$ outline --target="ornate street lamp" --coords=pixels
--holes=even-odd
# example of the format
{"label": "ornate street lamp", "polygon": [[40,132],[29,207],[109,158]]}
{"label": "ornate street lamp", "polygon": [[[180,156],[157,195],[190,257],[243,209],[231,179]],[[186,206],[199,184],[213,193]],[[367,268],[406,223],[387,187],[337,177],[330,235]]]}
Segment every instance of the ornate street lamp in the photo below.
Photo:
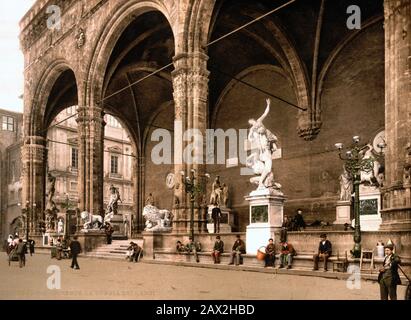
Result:
{"label": "ornate street lamp", "polygon": [[351,252],[354,258],[359,258],[361,254],[361,240],[360,217],[359,185],[361,184],[361,171],[368,172],[373,171],[374,158],[364,158],[365,153],[364,149],[368,148],[368,145],[363,146],[359,146],[360,136],[353,136],[353,144],[349,147],[345,149],[345,155],[342,151],[344,147],[342,143],[336,143],[335,146],[339,151],[339,156],[341,160],[346,161],[344,166],[348,173],[353,177],[354,193],[355,193],[354,202],[355,229],[354,236],[354,247]]}
{"label": "ornate street lamp", "polygon": [[[184,171],[180,171],[180,172],[182,179],[182,184],[184,185],[184,189],[186,193],[190,194],[191,211],[190,218],[190,235],[193,241],[194,241],[194,207],[195,197],[200,194],[204,192],[203,184],[195,182],[198,178],[195,177],[195,169],[191,169],[190,171],[190,175],[188,176],[187,177]],[[210,178],[210,175],[207,173],[203,175],[207,178]]]}

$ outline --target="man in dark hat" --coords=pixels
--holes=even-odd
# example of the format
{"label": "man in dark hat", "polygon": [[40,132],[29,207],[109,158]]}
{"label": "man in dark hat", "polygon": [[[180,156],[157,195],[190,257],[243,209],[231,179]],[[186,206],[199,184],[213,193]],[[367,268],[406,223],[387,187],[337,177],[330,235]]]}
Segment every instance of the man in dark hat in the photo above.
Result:
{"label": "man in dark hat", "polygon": [[220,236],[217,236],[216,239],[213,249],[212,254],[213,259],[215,264],[219,264],[220,262],[220,257],[224,250],[224,243],[220,238]]}
{"label": "man in dark hat", "polygon": [[241,263],[242,259],[241,255],[246,253],[246,247],[244,241],[240,238],[240,234],[236,236],[237,239],[232,247],[231,258],[229,265],[233,265],[234,263],[234,257],[235,259],[237,267],[240,263]]}
{"label": "man in dark hat", "polygon": [[77,261],[77,257],[82,251],[81,245],[79,241],[77,236],[74,236],[73,239],[74,239],[70,244],[70,249],[72,257],[72,259],[71,268],[78,269],[80,269]]}
{"label": "man in dark hat", "polygon": [[324,271],[327,271],[327,266],[328,258],[331,256],[332,252],[332,246],[331,242],[327,239],[327,235],[325,234],[321,234],[320,237],[321,241],[320,241],[318,249],[318,253],[313,256],[314,264],[313,271],[318,270],[318,265],[320,258],[324,260]]}
{"label": "man in dark hat", "polygon": [[384,247],[385,255],[383,266],[382,266],[379,271],[378,281],[380,286],[380,290],[381,300],[388,300],[388,295],[391,300],[397,300],[397,285],[401,284],[400,277],[398,273],[398,266],[401,262],[399,256],[393,252],[394,248],[393,244],[388,244]]}

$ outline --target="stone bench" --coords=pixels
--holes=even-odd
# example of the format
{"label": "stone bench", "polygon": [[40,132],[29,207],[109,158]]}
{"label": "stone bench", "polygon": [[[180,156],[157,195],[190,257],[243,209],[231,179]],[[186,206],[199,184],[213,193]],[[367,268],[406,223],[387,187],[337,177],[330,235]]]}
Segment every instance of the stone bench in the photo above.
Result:
{"label": "stone bench", "polygon": [[[177,253],[172,251],[160,250],[156,250],[154,253],[155,260],[162,261],[180,262],[191,263],[196,263],[193,253]],[[300,253],[293,257],[292,267],[295,268],[307,269],[311,270],[313,267],[313,253]],[[255,254],[243,254],[243,265],[253,267],[264,267],[265,262],[257,259]],[[200,264],[214,264],[214,261],[211,255],[211,252],[199,252],[198,255]],[[341,256],[337,260],[337,255],[333,255],[328,260],[328,264],[327,266],[328,270],[333,270],[333,263],[337,261],[343,261]],[[230,253],[227,252],[222,254],[220,258],[221,264],[229,264],[230,260]],[[373,273],[378,272],[379,266],[382,266],[383,258],[374,258],[374,268]],[[363,259],[363,272],[367,272],[371,264],[371,259]],[[348,258],[348,265],[355,265],[359,266],[359,259]],[[275,267],[279,267],[279,254],[276,254]],[[319,261],[319,269],[323,270],[323,261]]]}

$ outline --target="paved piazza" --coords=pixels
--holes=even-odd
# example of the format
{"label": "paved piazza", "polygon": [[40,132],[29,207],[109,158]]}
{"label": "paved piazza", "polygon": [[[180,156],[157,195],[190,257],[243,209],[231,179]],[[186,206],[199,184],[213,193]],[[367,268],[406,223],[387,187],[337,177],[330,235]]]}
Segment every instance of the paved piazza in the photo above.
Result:
{"label": "paved piazza", "polygon": [[[273,275],[264,273],[196,268],[144,263],[132,264],[127,262],[85,258],[79,257],[80,270],[73,270],[69,267],[71,260],[62,260],[58,261],[45,254],[38,254],[32,257],[28,256],[27,267],[20,269],[17,262],[13,262],[9,268],[5,253],[1,253],[3,257],[0,263],[0,299],[57,299],[61,300],[72,299],[135,299],[156,300],[181,299],[185,300],[194,299],[226,300],[239,299],[266,299],[270,300],[281,299],[287,300],[310,299],[362,300],[373,299],[379,299],[379,287],[375,282],[361,281],[361,289],[348,289],[344,280],[327,279],[307,276]],[[62,272],[61,277],[61,289],[51,290],[47,288],[47,279],[56,274],[46,273],[50,265],[58,266]],[[405,286],[399,286],[398,291],[399,300],[404,298]]]}

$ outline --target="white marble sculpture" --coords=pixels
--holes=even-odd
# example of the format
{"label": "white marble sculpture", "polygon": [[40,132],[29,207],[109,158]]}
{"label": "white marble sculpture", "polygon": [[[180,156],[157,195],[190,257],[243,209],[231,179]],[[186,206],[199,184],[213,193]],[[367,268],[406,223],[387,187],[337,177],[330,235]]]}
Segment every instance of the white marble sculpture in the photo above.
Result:
{"label": "white marble sculpture", "polygon": [[351,196],[353,192],[353,182],[349,174],[345,168],[339,179],[340,181],[340,200],[343,201],[351,201]]}
{"label": "white marble sculpture", "polygon": [[99,215],[93,215],[86,211],[82,211],[80,215],[84,223],[83,226],[83,230],[98,229],[100,229],[103,224],[103,218]]}
{"label": "white marble sculpture", "polygon": [[219,206],[221,204],[222,200],[222,188],[220,180],[218,175],[217,175],[212,185],[210,199],[210,204],[213,205]]}
{"label": "white marble sculpture", "polygon": [[146,221],[145,224],[145,231],[166,231],[171,229],[173,216],[171,212],[165,209],[159,209],[152,205],[146,205],[143,209],[143,214],[142,214]]}
{"label": "white marble sculpture", "polygon": [[274,179],[272,171],[272,155],[277,149],[276,141],[278,141],[277,137],[264,126],[262,122],[266,117],[270,110],[270,100],[266,99],[267,106],[263,115],[256,120],[252,119],[248,120],[251,127],[248,136],[248,140],[251,145],[251,155],[248,156],[246,162],[247,167],[251,168],[257,176],[250,179],[250,182],[257,184],[258,186],[257,190],[272,189],[280,189],[280,185],[274,182]]}
{"label": "white marble sculpture", "polygon": [[57,229],[57,233],[59,233],[60,234],[64,232],[64,223],[62,219],[60,219],[58,220]]}
{"label": "white marble sculpture", "polygon": [[379,170],[381,166],[381,165],[375,158],[372,153],[373,148],[371,144],[367,144],[366,149],[363,150],[364,154],[363,160],[366,159],[372,159],[373,161],[373,166],[372,170],[368,171],[361,171],[360,178],[361,176],[361,183],[370,186],[375,186],[379,184],[379,180],[381,180],[379,176]]}

